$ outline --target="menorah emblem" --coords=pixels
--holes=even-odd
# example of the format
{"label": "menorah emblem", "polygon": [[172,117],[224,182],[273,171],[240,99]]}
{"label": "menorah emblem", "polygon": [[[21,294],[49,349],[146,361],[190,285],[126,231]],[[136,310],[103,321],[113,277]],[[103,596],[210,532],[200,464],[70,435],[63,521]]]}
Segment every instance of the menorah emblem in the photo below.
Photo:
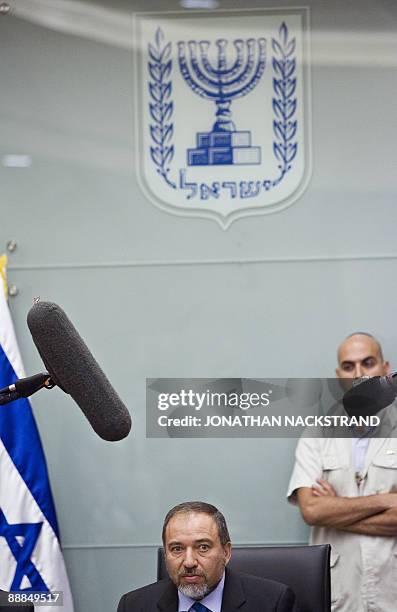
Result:
{"label": "menorah emblem", "polygon": [[[178,56],[179,66],[182,76],[193,92],[201,97],[216,102],[216,119],[211,132],[197,133],[197,148],[187,150],[187,161],[189,166],[261,164],[261,147],[251,146],[251,131],[238,131],[233,121],[230,107],[233,100],[243,97],[252,91],[260,80],[265,68],[266,56],[266,40],[262,38],[256,40],[252,38],[245,41],[238,39],[233,41],[236,57],[234,62],[229,65],[226,56],[228,41],[224,39],[216,39],[217,55],[216,68],[209,59],[210,41],[200,41],[178,42]],[[186,47],[188,47],[189,53],[187,58]]]}

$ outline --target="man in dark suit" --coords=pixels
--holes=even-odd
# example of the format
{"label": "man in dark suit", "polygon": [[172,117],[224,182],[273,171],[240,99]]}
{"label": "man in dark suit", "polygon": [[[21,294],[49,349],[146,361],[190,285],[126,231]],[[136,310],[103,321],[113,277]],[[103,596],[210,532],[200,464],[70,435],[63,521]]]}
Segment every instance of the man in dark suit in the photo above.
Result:
{"label": "man in dark suit", "polygon": [[225,519],[216,507],[202,502],[186,502],[171,509],[165,519],[163,529],[163,541],[167,568],[170,578],[127,593],[121,598],[117,612],[152,612],[159,610],[166,612],[231,612],[239,610],[241,612],[294,612],[298,610],[294,593],[289,587],[277,582],[248,575],[229,570],[226,566],[231,557],[231,543]]}

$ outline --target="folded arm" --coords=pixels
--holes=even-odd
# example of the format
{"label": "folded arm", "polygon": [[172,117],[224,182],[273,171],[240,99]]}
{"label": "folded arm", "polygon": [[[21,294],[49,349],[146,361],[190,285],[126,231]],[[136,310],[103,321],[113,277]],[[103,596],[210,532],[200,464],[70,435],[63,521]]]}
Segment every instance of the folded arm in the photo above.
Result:
{"label": "folded arm", "polygon": [[338,496],[332,487],[327,481],[320,479],[312,488],[306,487],[298,489],[297,494],[298,503],[304,520],[310,525],[315,526],[330,527],[350,532],[371,535],[378,535],[393,536],[397,535],[397,493],[384,493],[366,496],[354,497],[346,497]]}
{"label": "folded arm", "polygon": [[368,535],[390,537],[397,537],[397,508],[390,508],[390,509],[353,523],[341,529],[341,530],[359,534]]}

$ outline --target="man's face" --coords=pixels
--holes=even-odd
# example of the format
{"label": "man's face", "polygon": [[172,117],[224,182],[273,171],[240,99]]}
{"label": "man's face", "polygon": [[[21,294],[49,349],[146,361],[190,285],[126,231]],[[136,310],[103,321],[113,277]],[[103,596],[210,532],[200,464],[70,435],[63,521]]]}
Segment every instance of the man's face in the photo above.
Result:
{"label": "man's face", "polygon": [[390,373],[390,367],[388,362],[383,360],[378,345],[371,337],[361,334],[357,334],[346,339],[339,348],[338,355],[339,366],[336,370],[337,377],[342,378],[359,378],[365,376],[382,376]]}
{"label": "man's face", "polygon": [[173,516],[166,527],[164,544],[167,569],[171,579],[181,592],[194,599],[202,599],[205,595],[213,590],[222,578],[224,569],[231,556],[231,544],[222,545],[219,538],[218,528],[213,518],[209,514],[189,512],[190,513],[179,513]]}

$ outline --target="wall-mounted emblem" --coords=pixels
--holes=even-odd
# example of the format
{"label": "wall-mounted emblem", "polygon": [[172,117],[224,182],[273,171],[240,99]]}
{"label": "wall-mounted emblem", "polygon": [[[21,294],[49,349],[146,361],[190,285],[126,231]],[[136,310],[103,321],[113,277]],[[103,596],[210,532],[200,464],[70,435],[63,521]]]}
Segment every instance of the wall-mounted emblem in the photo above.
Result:
{"label": "wall-mounted emblem", "polygon": [[171,213],[214,218],[226,229],[237,217],[274,212],[293,204],[306,188],[310,175],[310,96],[307,9],[257,9],[242,11],[143,13],[135,15],[135,74],[136,166],[141,186],[147,196],[157,205]]}

